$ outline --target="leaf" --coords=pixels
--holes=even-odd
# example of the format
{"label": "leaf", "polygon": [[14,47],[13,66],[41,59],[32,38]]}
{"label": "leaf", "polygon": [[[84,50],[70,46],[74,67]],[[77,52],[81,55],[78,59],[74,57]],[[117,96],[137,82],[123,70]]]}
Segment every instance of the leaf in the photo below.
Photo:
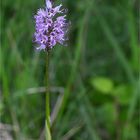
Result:
{"label": "leaf", "polygon": [[114,95],[118,100],[121,104],[129,104],[130,100],[131,100],[132,94],[131,95],[132,91],[132,87],[129,85],[128,85],[122,84],[124,85],[120,85],[115,88],[113,92]]}
{"label": "leaf", "polygon": [[114,84],[112,80],[108,78],[102,77],[98,77],[93,79],[92,80],[91,82],[94,87],[94,88],[103,93],[107,94],[111,93],[112,89],[113,91],[114,85]]}

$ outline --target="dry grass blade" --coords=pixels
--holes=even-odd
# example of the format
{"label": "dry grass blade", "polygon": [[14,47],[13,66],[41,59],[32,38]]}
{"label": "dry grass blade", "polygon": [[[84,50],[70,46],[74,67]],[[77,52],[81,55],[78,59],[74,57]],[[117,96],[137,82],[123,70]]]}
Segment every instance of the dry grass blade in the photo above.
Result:
{"label": "dry grass blade", "polygon": [[53,125],[59,112],[62,102],[63,98],[64,95],[62,94],[60,94],[57,99],[57,101],[51,115],[51,127]]}
{"label": "dry grass blade", "polygon": [[68,140],[72,138],[79,130],[80,132],[80,130],[83,126],[83,124],[80,124],[76,126],[69,130],[62,138],[62,140]]}
{"label": "dry grass blade", "polygon": [[9,131],[13,130],[13,127],[12,126],[8,124],[4,124],[0,123],[0,136],[1,140],[13,140],[12,136],[10,135]]}
{"label": "dry grass blade", "polygon": [[[32,87],[34,88],[30,88],[26,90],[27,94],[31,94],[44,93],[46,92],[46,87]],[[64,93],[64,88],[62,87],[50,87],[50,92],[53,93],[58,93],[56,92],[60,93]]]}

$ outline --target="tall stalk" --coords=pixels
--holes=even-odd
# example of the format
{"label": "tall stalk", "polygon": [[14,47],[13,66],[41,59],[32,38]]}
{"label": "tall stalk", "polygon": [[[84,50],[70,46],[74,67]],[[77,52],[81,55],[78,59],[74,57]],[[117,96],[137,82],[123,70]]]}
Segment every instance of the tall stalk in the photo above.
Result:
{"label": "tall stalk", "polygon": [[50,119],[50,108],[49,93],[49,57],[50,53],[51,52],[47,51],[46,58],[46,118],[45,122],[46,134],[46,140],[51,140],[52,138],[51,139],[51,134]]}

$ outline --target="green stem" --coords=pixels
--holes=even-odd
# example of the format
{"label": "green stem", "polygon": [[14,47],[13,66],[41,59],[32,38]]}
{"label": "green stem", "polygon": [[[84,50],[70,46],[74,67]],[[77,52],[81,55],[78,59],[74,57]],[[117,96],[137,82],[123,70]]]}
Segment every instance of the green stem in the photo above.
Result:
{"label": "green stem", "polygon": [[51,140],[51,136],[50,123],[50,108],[49,104],[50,106],[49,99],[49,51],[47,51],[46,60],[46,118],[45,122],[46,132],[46,140]]}

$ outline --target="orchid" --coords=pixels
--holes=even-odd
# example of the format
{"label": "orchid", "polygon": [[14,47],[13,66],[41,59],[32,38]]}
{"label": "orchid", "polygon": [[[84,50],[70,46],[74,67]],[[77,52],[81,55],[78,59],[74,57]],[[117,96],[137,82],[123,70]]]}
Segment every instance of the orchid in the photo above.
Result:
{"label": "orchid", "polygon": [[66,20],[66,15],[61,15],[65,13],[65,9],[62,9],[62,4],[58,5],[60,6],[53,7],[53,5],[51,1],[50,0],[46,0],[46,9],[40,9],[38,10],[36,15],[34,16],[35,20],[35,26],[36,30],[34,34],[35,40],[35,41],[38,45],[37,50],[45,50],[47,51],[54,47],[57,43],[64,45],[64,43],[66,40],[66,36],[68,24]]}

